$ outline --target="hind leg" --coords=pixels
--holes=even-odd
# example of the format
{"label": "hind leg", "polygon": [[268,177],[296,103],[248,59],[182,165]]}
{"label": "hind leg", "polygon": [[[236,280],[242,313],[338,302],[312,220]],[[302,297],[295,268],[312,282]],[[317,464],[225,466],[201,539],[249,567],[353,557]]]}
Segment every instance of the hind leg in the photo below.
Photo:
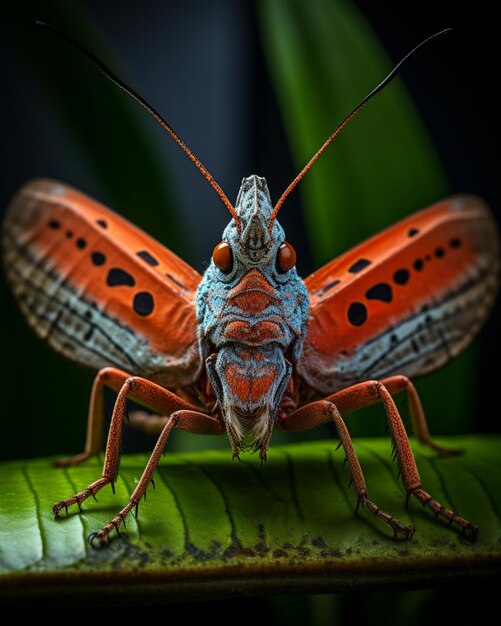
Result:
{"label": "hind leg", "polygon": [[59,467],[65,467],[75,465],[81,463],[91,457],[96,455],[102,450],[103,438],[104,408],[104,386],[118,393],[127,379],[131,378],[131,375],[121,370],[110,367],[99,370],[96,376],[93,383],[89,405],[87,425],[87,430],[85,447],[84,451],[72,457],[56,461],[55,465]]}
{"label": "hind leg", "polygon": [[367,491],[364,477],[349,434],[341,414],[378,401],[383,403],[402,481],[407,492],[406,505],[412,494],[424,505],[431,509],[436,516],[441,516],[448,520],[449,524],[456,524],[468,539],[474,540],[478,532],[478,528],[467,520],[457,515],[452,511],[444,507],[422,488],[421,481],[406,431],[391,394],[380,381],[368,381],[353,386],[331,395],[325,399],[308,404],[292,412],[280,420],[279,427],[285,431],[304,430],[329,421],[335,422],[347,458],[359,503],[392,528],[395,534],[399,532],[410,537],[414,531],[411,527],[407,527],[379,509],[374,503],[367,499]]}

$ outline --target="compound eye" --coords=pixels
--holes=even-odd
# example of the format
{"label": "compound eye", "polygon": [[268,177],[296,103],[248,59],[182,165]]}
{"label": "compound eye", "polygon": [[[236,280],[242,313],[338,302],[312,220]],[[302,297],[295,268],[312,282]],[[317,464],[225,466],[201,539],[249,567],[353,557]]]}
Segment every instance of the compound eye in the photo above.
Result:
{"label": "compound eye", "polygon": [[216,245],[213,251],[213,260],[215,264],[221,271],[225,272],[229,272],[232,267],[232,253],[231,248],[226,241],[222,241]]}
{"label": "compound eye", "polygon": [[281,244],[281,245],[277,253],[277,268],[279,272],[284,273],[288,271],[294,267],[296,263],[296,253],[294,248],[289,242],[285,242]]}

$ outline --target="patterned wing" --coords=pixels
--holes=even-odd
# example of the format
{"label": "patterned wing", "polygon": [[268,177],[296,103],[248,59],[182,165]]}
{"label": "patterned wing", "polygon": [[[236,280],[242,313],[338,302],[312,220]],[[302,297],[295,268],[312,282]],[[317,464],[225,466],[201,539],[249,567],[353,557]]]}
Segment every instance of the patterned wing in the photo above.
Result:
{"label": "patterned wing", "polygon": [[324,266],[304,280],[312,299],[306,340],[298,371],[306,383],[325,395],[361,381],[399,374],[414,377],[434,370],[452,359],[469,344],[481,326],[493,303],[499,282],[499,247],[496,225],[489,211],[480,199],[466,195],[449,198],[415,214],[375,236]]}
{"label": "patterned wing", "polygon": [[34,330],[56,350],[72,360],[93,368],[115,366],[137,375],[146,376],[168,386],[180,386],[192,383],[200,371],[194,298],[201,276],[165,247],[104,206],[64,184],[48,180],[34,180],[25,185],[11,201],[3,227],[3,255],[6,274],[23,313]]}

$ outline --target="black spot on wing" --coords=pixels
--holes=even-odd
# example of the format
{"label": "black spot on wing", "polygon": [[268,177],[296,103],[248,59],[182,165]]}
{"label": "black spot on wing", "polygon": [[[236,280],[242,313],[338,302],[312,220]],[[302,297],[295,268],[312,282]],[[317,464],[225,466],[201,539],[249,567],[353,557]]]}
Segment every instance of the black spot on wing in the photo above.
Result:
{"label": "black spot on wing", "polygon": [[400,269],[399,269],[393,274],[393,279],[397,284],[404,285],[408,282],[410,275],[408,270],[404,268]]}
{"label": "black spot on wing", "polygon": [[445,252],[444,248],[440,247],[439,247],[435,249],[434,253],[437,258],[441,258],[444,257],[445,253]]}
{"label": "black spot on wing", "polygon": [[99,219],[95,222],[104,229],[107,229],[108,227],[108,226],[107,222],[103,219]]}
{"label": "black spot on wing", "polygon": [[120,268],[111,268],[108,273],[106,281],[107,285],[111,287],[120,286],[129,286],[131,287],[135,285],[135,281],[132,275]]}
{"label": "black spot on wing", "polygon": [[149,292],[144,291],[142,292],[138,292],[134,297],[133,304],[133,308],[136,313],[141,316],[148,316],[153,312],[154,308],[154,300],[152,294]]}
{"label": "black spot on wing", "polygon": [[159,264],[158,260],[151,255],[148,251],[144,250],[136,253],[138,257],[139,257],[151,266],[155,267],[159,265]]}
{"label": "black spot on wing", "polygon": [[355,262],[348,270],[348,272],[353,273],[358,273],[371,264],[371,261],[363,258]]}
{"label": "black spot on wing", "polygon": [[106,262],[106,258],[104,254],[100,252],[96,251],[91,254],[91,259],[92,263],[96,266],[100,266],[104,264]]}
{"label": "black spot on wing", "polygon": [[169,273],[166,273],[166,277],[167,277],[172,281],[179,287],[184,290],[185,290],[189,289]]}
{"label": "black spot on wing", "polygon": [[413,266],[416,271],[420,271],[423,269],[424,263],[422,259],[416,259],[413,264]]}
{"label": "black spot on wing", "polygon": [[451,248],[459,248],[461,245],[461,240],[457,238],[454,238],[450,240],[449,244]]}
{"label": "black spot on wing", "polygon": [[54,219],[53,219],[48,222],[49,229],[50,228],[56,230],[60,228],[61,225],[59,221]]}
{"label": "black spot on wing", "polygon": [[367,319],[367,310],[366,306],[362,303],[358,302],[354,302],[349,305],[347,316],[350,323],[355,326],[360,326],[364,324]]}
{"label": "black spot on wing", "polygon": [[317,291],[316,295],[320,296],[322,295],[340,283],[340,280],[336,279],[328,283],[323,287],[321,289]]}
{"label": "black spot on wing", "polygon": [[84,249],[86,248],[87,244],[86,240],[82,238],[78,238],[76,242],[76,246],[80,249]]}
{"label": "black spot on wing", "polygon": [[387,283],[378,283],[372,287],[367,291],[365,295],[367,299],[372,300],[379,300],[388,303],[392,301],[392,291],[391,286]]}
{"label": "black spot on wing", "polygon": [[73,236],[73,232],[71,230],[67,230],[65,234],[68,239],[71,239]]}
{"label": "black spot on wing", "polygon": [[408,234],[409,237],[413,237],[417,235],[419,233],[419,229],[413,227],[409,229]]}

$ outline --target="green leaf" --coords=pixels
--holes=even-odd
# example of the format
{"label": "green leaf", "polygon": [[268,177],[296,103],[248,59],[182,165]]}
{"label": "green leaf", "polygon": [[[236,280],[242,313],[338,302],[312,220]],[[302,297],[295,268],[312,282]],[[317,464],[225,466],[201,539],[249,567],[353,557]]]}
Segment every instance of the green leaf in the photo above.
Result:
{"label": "green leaf", "polygon": [[355,446],[366,475],[370,497],[384,510],[418,529],[411,541],[394,540],[389,529],[363,510],[355,514],[355,493],[348,489],[349,471],[342,468],[343,453],[334,453],[335,442],[304,443],[272,448],[266,465],[260,466],[255,456],[243,455],[241,464],[232,462],[227,451],[207,451],[199,453],[167,454],[155,476],[155,490],[149,488],[147,501],[141,503],[138,520],[128,517],[126,532],[101,549],[91,548],[86,537],[109,521],[125,504],[148,459],[145,455],[124,455],[114,497],[109,486],[98,494],[98,502],[86,501],[81,514],[71,509],[68,518],[53,521],[51,504],[82,489],[101,474],[95,460],[67,470],[52,467],[52,459],[5,462],[0,467],[0,596],[30,598],[45,593],[78,597],[90,594],[116,601],[125,592],[130,597],[158,594],[176,599],[218,594],[340,590],[370,588],[428,586],[445,581],[452,583],[499,573],[501,562],[501,465],[499,461],[500,437],[471,437],[447,439],[444,444],[466,449],[464,456],[440,458],[422,447],[414,445],[424,488],[444,504],[480,526],[478,542],[469,543],[456,531],[439,522],[415,500],[404,509],[405,490],[396,477],[396,466],[390,462],[390,439],[356,440]]}
{"label": "green leaf", "polygon": [[[444,171],[424,125],[401,80],[397,78],[356,116],[315,164],[298,187],[304,206],[304,218],[315,262],[320,265],[407,215],[444,197],[449,191]],[[381,81],[400,58],[391,61],[369,24],[351,0],[318,0],[308,3],[298,0],[260,0],[257,4],[262,43],[284,121],[287,135],[298,173],[320,147],[341,120]],[[472,421],[476,352],[472,349],[438,374],[417,385],[435,432],[447,434],[472,431]],[[365,420],[353,429],[355,435],[379,434],[373,414],[368,410]],[[418,56],[412,63],[432,63],[432,53]],[[420,42],[410,40],[400,57]],[[451,392],[458,387],[465,391],[461,395]],[[435,42],[436,54],[440,54],[440,42]],[[282,210],[287,212],[287,202]]]}
{"label": "green leaf", "polygon": [[[323,262],[378,230],[426,204],[441,198],[447,191],[447,182],[438,158],[412,102],[398,79],[376,97],[348,126],[307,175],[300,187],[305,201],[307,225],[318,263]],[[303,166],[322,144],[329,134],[351,109],[381,81],[393,65],[372,30],[352,2],[344,0],[318,0],[310,5],[296,0],[259,2],[263,44],[298,168]],[[409,42],[409,48],[419,42]]]}

